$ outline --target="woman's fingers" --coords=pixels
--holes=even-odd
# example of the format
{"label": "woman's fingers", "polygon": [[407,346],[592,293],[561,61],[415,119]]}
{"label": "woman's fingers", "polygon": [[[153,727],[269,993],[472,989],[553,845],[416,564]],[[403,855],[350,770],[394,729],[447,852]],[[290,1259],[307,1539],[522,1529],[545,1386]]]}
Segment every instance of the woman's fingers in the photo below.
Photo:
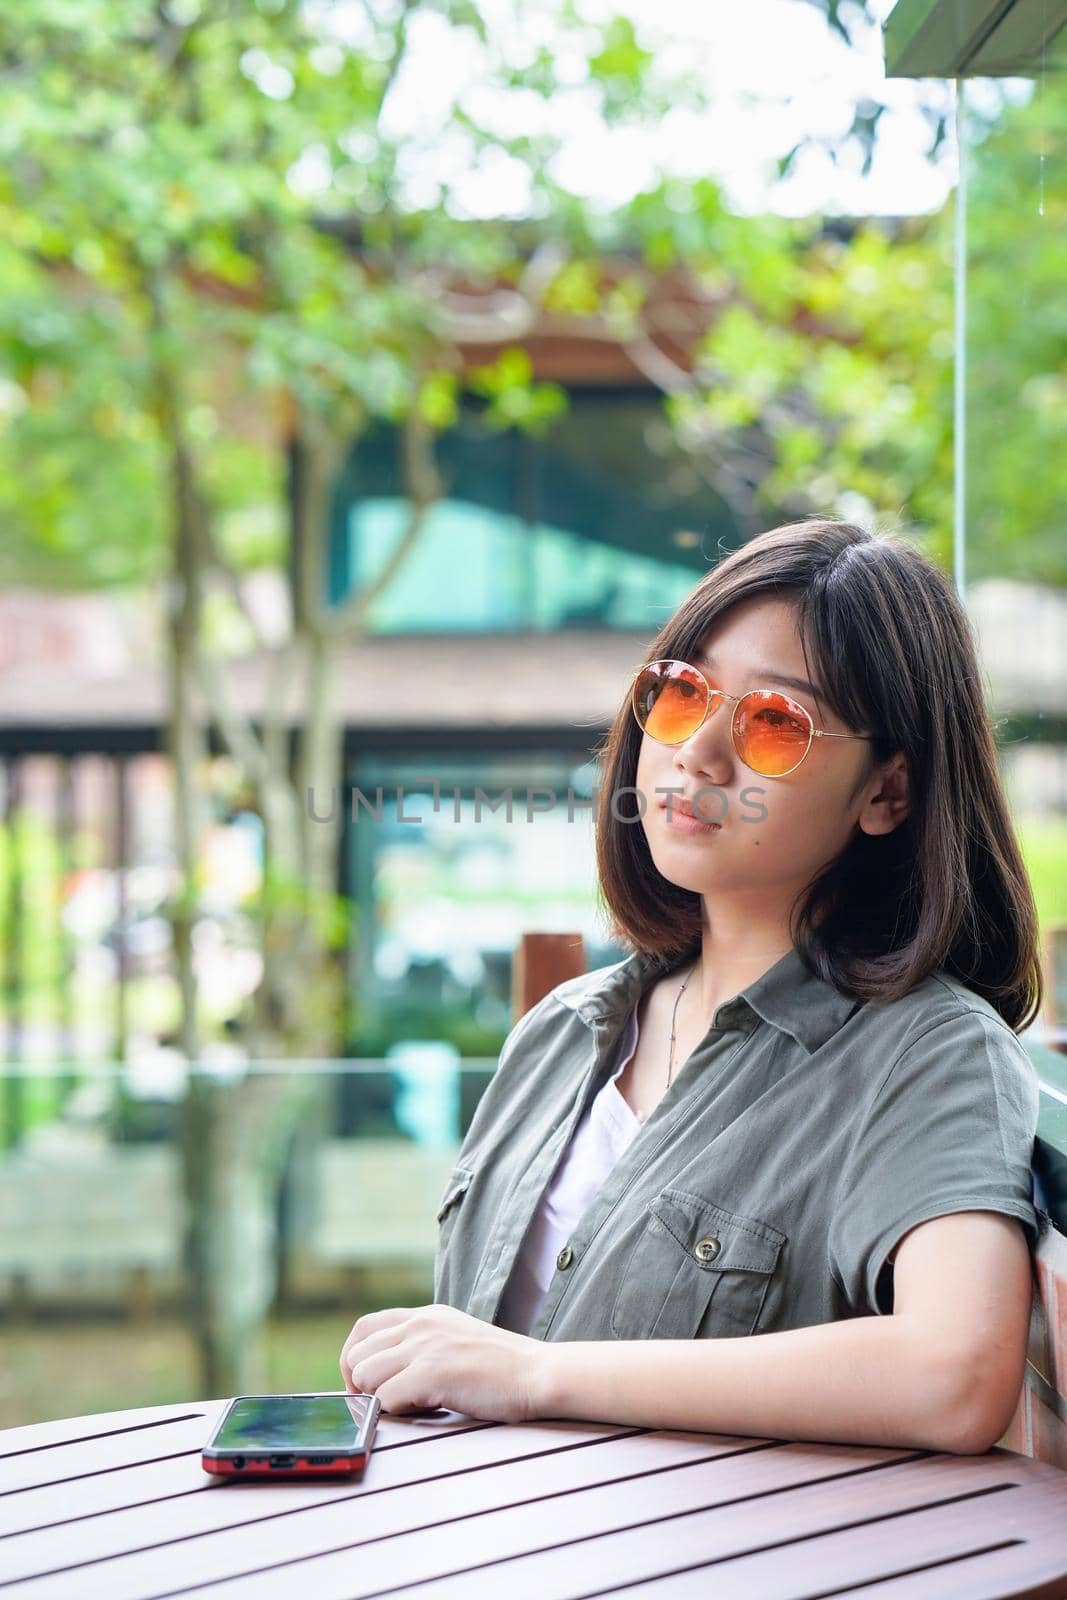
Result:
{"label": "woman's fingers", "polygon": [[[341,1348],[341,1376],[345,1379],[352,1363],[352,1352],[376,1334],[388,1334],[403,1324],[413,1311],[412,1306],[394,1306],[387,1310],[372,1310],[352,1323],[352,1330]],[[378,1349],[382,1346],[368,1346],[368,1349]],[[386,1344],[393,1342],[387,1337]]]}
{"label": "woman's fingers", "polygon": [[432,1405],[428,1405],[418,1386],[415,1369],[409,1367],[398,1371],[375,1386],[375,1392],[378,1396],[383,1411],[409,1414],[435,1409]]}
{"label": "woman's fingers", "polygon": [[398,1344],[369,1355],[358,1355],[353,1364],[352,1381],[355,1389],[365,1393],[376,1393],[381,1385],[405,1370],[410,1364],[409,1357],[405,1354],[402,1345]]}
{"label": "woman's fingers", "polygon": [[366,1314],[357,1319],[344,1343],[340,1358],[340,1371],[348,1388],[351,1368],[353,1361],[361,1362],[368,1356],[380,1350],[390,1348],[396,1344],[398,1336],[397,1332],[418,1308],[401,1307],[387,1309]]}

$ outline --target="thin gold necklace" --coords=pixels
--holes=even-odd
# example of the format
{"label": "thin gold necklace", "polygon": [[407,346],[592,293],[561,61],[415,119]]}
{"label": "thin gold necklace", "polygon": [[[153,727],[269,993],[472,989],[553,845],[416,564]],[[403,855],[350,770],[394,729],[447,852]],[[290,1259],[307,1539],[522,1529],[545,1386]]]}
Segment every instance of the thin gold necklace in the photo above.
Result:
{"label": "thin gold necklace", "polygon": [[699,959],[678,990],[673,1008],[670,1041],[667,1081],[667,1087],[671,1085],[672,1078],[673,1064],[676,1035],[676,1016],[681,997],[700,963]]}

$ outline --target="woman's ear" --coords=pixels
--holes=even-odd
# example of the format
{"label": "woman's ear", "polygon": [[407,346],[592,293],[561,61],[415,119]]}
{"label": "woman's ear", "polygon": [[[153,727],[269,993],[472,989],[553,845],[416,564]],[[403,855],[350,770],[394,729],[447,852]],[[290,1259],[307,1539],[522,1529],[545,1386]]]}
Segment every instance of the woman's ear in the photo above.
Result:
{"label": "woman's ear", "polygon": [[865,796],[857,821],[860,828],[869,835],[880,835],[889,833],[902,823],[909,813],[910,799],[907,763],[902,751],[898,751],[886,761],[880,763],[866,788]]}

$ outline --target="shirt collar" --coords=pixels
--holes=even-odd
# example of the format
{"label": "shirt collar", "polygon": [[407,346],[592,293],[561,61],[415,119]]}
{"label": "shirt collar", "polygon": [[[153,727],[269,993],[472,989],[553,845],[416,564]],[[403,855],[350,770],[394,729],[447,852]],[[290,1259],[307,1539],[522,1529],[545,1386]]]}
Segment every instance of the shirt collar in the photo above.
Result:
{"label": "shirt collar", "polygon": [[805,1047],[810,1055],[826,1043],[861,1006],[863,1002],[840,991],[812,971],[797,948],[793,947],[741,993],[749,1006],[763,1019],[787,1033]]}
{"label": "shirt collar", "polygon": [[[718,1029],[731,1027],[751,1013],[791,1036],[811,1054],[821,1047],[862,1004],[823,980],[809,968],[795,946],[736,996],[721,1003],[710,1024]],[[593,976],[597,982],[590,984],[588,977],[572,979],[558,991],[558,997],[589,1025],[619,1027],[650,982],[688,964],[693,954],[667,958],[644,952],[638,952]]]}

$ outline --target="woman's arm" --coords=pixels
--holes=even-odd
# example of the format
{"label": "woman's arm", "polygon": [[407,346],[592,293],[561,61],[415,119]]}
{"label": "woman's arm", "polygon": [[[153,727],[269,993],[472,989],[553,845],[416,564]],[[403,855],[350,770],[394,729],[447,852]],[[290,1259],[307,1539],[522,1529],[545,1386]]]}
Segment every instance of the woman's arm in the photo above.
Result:
{"label": "woman's arm", "polygon": [[689,1340],[545,1342],[539,1368],[535,1415],[755,1436],[981,1453],[993,1447],[1011,1421],[1022,1383],[1032,1290],[1029,1251],[1019,1222],[994,1212],[959,1212],[914,1226],[897,1244],[894,1312],[747,1337]]}
{"label": "woman's arm", "polygon": [[361,1315],[345,1341],[340,1363],[347,1390],[378,1393],[384,1412],[444,1406],[476,1417],[509,1422],[562,1418],[766,1437],[982,1453],[996,1444],[1011,1420],[1022,1384],[1031,1304],[1032,1267],[1020,1222],[993,1211],[950,1212],[914,1225],[896,1241],[894,1312],[745,1337],[625,1341],[547,1341],[501,1328],[446,1304],[391,1308]]}

